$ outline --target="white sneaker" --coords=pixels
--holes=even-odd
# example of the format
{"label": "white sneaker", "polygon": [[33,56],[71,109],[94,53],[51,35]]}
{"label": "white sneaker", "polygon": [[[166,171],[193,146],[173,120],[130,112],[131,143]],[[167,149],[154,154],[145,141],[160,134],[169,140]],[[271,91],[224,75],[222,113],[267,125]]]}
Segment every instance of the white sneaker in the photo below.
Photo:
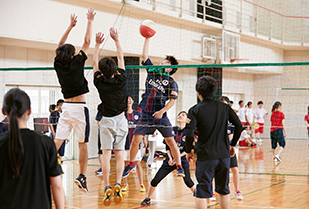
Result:
{"label": "white sneaker", "polygon": [[274,157],[273,160],[276,164],[278,161],[276,157]]}
{"label": "white sneaker", "polygon": [[255,143],[256,143],[256,139],[252,139],[252,142]]}
{"label": "white sneaker", "polygon": [[238,190],[239,191],[234,191],[233,193],[236,198],[236,199],[241,200],[243,200],[243,197],[240,191]]}
{"label": "white sneaker", "polygon": [[258,143],[262,143],[263,142],[262,139],[259,138],[257,141]]}
{"label": "white sneaker", "polygon": [[212,193],[212,197],[208,199],[211,201],[216,201],[215,193]]}
{"label": "white sneaker", "polygon": [[282,162],[282,161],[279,155],[275,155],[275,159],[276,158],[278,162]]}

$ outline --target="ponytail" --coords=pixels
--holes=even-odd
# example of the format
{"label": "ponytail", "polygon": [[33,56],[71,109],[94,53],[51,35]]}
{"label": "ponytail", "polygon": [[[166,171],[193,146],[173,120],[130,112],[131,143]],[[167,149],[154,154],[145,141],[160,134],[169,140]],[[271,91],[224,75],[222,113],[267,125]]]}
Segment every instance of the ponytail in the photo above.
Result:
{"label": "ponytail", "polygon": [[277,108],[278,110],[279,106],[283,105],[278,101],[276,102],[275,102],[272,108],[272,112],[274,112]]}
{"label": "ponytail", "polygon": [[14,106],[12,106],[11,109],[9,116],[10,120],[9,121],[10,129],[9,133],[8,150],[9,160],[11,168],[13,172],[13,178],[19,178],[20,176],[20,169],[22,165],[24,153],[24,149],[20,131],[18,125],[18,117],[17,108]]}
{"label": "ponytail", "polygon": [[18,124],[18,119],[22,117],[26,111],[30,109],[30,99],[28,95],[23,91],[17,88],[13,88],[6,93],[3,100],[3,108],[4,112],[8,115],[10,128],[9,132],[8,151],[9,162],[13,173],[13,178],[19,178],[21,175],[21,169],[24,157],[24,148],[22,139],[20,131]]}

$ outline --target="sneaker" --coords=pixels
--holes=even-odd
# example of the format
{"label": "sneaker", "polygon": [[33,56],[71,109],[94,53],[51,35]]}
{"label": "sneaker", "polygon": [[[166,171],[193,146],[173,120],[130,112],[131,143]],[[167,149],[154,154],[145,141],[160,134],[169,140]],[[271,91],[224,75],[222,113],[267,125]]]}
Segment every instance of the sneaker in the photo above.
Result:
{"label": "sneaker", "polygon": [[238,189],[237,193],[235,190],[233,193],[236,198],[236,199],[241,200],[243,199],[243,196],[242,196],[240,191]]}
{"label": "sneaker", "polygon": [[111,187],[110,186],[106,186],[104,192],[103,204],[106,206],[109,206],[111,203],[111,196],[113,191]]}
{"label": "sneaker", "polygon": [[128,191],[129,189],[128,185],[129,186],[128,184],[124,184],[121,190],[122,191]]}
{"label": "sneaker", "polygon": [[140,186],[140,192],[146,192],[145,186],[142,184]]}
{"label": "sneaker", "polygon": [[115,184],[113,190],[114,188],[114,200],[115,204],[120,204],[122,202],[123,196],[122,198],[121,185],[118,183]]}
{"label": "sneaker", "polygon": [[216,201],[215,193],[213,191],[212,196],[212,197],[208,199],[211,201]]}
{"label": "sneaker", "polygon": [[258,138],[257,142],[260,143],[264,142],[261,140],[263,139]]}
{"label": "sneaker", "polygon": [[141,205],[146,206],[151,204],[151,199],[149,198],[145,198],[141,203]]}
{"label": "sneaker", "polygon": [[82,191],[86,193],[88,193],[87,185],[86,181],[86,177],[84,176],[79,175],[74,181],[75,183],[81,190]]}
{"label": "sneaker", "polygon": [[275,155],[275,159],[276,158],[278,162],[282,162],[282,161],[279,155]]}
{"label": "sneaker", "polygon": [[252,139],[252,142],[255,143],[256,143],[256,139]]}
{"label": "sneaker", "polygon": [[95,175],[100,176],[104,175],[102,173],[102,169],[100,167],[99,169],[95,171]]}
{"label": "sneaker", "polygon": [[132,166],[131,166],[128,164],[127,164],[123,172],[123,175],[121,176],[126,177],[130,174],[131,170],[135,168],[135,164]]}
{"label": "sneaker", "polygon": [[276,157],[273,158],[274,163],[277,163],[278,161]]}
{"label": "sneaker", "polygon": [[180,168],[177,168],[177,176],[181,177],[185,177],[184,169],[182,167],[178,167]]}

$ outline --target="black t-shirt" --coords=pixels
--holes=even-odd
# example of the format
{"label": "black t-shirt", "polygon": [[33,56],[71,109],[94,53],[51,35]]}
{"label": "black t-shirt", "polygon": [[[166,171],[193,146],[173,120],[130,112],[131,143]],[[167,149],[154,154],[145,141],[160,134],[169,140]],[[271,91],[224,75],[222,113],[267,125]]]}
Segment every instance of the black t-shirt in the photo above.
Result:
{"label": "black t-shirt", "polygon": [[126,89],[127,75],[126,71],[124,69],[120,69],[118,68],[113,78],[104,78],[100,71],[95,72],[94,77],[94,84],[97,89],[99,93],[100,98],[102,102],[98,107],[98,110],[102,116],[109,117],[117,116],[118,115],[127,110],[127,91]]}
{"label": "black t-shirt", "polygon": [[12,173],[8,157],[8,148],[9,132],[6,132],[0,135],[0,200],[0,209],[30,209],[46,209],[51,208],[51,197],[50,182],[49,178],[61,175],[62,171],[61,167],[58,162],[56,146],[51,138],[28,129],[20,129],[24,148],[24,156],[21,171],[21,178],[12,178]]}
{"label": "black t-shirt", "polygon": [[[181,154],[186,151],[186,142],[185,142],[187,130],[186,128],[182,129],[181,129],[178,127],[173,127],[174,135],[175,133],[174,139],[179,149],[180,153]],[[185,155],[181,157],[181,162],[182,166],[186,166],[189,167],[189,163],[186,159],[186,155]],[[169,159],[170,160],[168,155],[166,155],[166,159],[163,162],[163,164],[169,166],[168,161],[169,163]],[[170,148],[166,143],[164,139],[163,143],[166,144],[166,150],[170,150]],[[175,165],[174,165],[175,167],[177,166]],[[171,155],[172,157],[172,152]]]}
{"label": "black t-shirt", "polygon": [[190,108],[188,115],[187,127],[188,131],[186,138],[186,152],[189,153],[192,148],[192,144],[194,140],[194,133],[195,127],[197,127],[198,135],[198,140],[196,144],[197,160],[210,160],[217,159],[226,158],[230,157],[230,150],[229,152],[230,145],[228,137],[227,128],[228,130],[228,122],[234,125],[234,135],[231,144],[233,146],[235,146],[240,136],[242,128],[241,122],[236,114],[229,105],[216,101],[210,99],[206,99],[201,102],[197,104]]}
{"label": "black t-shirt", "polygon": [[89,92],[88,85],[88,83],[84,76],[84,68],[85,62],[87,58],[86,54],[81,50],[78,54],[79,55],[74,56],[72,60],[69,64],[63,65],[60,61],[55,58],[54,65],[58,78],[60,84],[62,89],[62,93],[63,93],[65,99],[70,98],[84,94]]}

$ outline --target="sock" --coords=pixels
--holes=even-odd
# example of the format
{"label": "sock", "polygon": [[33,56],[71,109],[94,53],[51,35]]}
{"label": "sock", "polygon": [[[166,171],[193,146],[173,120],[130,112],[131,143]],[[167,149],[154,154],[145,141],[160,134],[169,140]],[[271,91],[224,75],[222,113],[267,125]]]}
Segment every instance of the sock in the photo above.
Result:
{"label": "sock", "polygon": [[182,168],[182,165],[177,165],[176,168],[179,169],[177,168]]}
{"label": "sock", "polygon": [[78,175],[83,178],[84,178],[86,177],[82,174]]}
{"label": "sock", "polygon": [[134,166],[134,161],[131,162],[130,160],[129,165],[130,167]]}

